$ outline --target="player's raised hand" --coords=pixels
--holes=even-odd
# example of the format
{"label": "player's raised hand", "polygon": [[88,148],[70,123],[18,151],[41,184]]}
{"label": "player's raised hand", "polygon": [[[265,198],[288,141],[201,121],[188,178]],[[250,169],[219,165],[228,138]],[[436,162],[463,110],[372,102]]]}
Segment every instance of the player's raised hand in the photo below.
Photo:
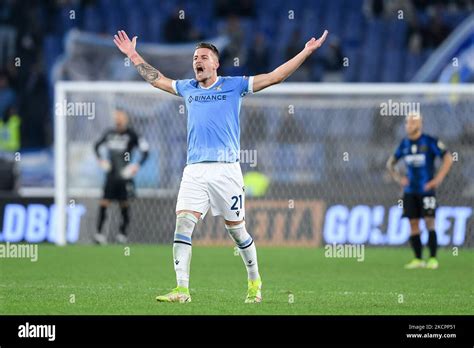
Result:
{"label": "player's raised hand", "polygon": [[309,40],[305,45],[305,50],[307,50],[311,53],[313,52],[320,47],[321,47],[324,42],[325,41],[328,34],[328,32],[326,29],[323,34],[320,38],[316,39],[314,37]]}
{"label": "player's raised hand", "polygon": [[126,56],[130,58],[135,52],[136,43],[137,39],[137,36],[133,37],[132,41],[129,38],[125,32],[125,31],[121,30],[120,29],[116,35],[114,35],[114,40],[113,40],[115,44],[123,54],[128,55]]}

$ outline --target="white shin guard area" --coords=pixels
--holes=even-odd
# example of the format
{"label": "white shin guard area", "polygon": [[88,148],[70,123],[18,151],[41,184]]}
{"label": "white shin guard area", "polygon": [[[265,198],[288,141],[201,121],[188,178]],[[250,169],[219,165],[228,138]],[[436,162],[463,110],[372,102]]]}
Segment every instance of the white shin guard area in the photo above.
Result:
{"label": "white shin guard area", "polygon": [[189,282],[190,266],[192,251],[192,239],[191,237],[195,226],[198,220],[193,214],[184,212],[177,215],[176,226],[174,237],[173,251],[174,265],[177,281],[177,286],[189,288]]}
{"label": "white shin guard area", "polygon": [[228,232],[238,247],[241,256],[247,270],[248,275],[248,279],[255,280],[259,278],[257,255],[255,244],[252,238],[245,228],[245,221],[240,224],[231,226],[227,225],[225,226]]}

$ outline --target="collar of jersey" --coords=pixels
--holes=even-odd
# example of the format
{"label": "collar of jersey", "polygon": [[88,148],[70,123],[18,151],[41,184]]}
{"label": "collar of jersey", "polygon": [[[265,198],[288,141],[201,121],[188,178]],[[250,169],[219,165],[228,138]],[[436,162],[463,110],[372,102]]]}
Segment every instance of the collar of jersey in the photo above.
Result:
{"label": "collar of jersey", "polygon": [[215,86],[220,79],[220,75],[219,77],[218,75],[216,80],[211,86],[207,87],[203,87],[199,85],[199,81],[198,84],[197,83],[198,87],[198,88],[208,90]]}

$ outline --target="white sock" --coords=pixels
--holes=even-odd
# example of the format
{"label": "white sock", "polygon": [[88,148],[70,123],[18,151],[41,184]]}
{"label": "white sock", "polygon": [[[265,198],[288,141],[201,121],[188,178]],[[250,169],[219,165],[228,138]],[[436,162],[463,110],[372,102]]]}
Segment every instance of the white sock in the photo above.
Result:
{"label": "white sock", "polygon": [[174,237],[173,251],[174,265],[178,287],[182,287],[189,288],[189,283],[190,267],[192,252],[192,242],[191,235],[198,220],[192,213],[181,213],[177,215],[176,226]]}
{"label": "white sock", "polygon": [[247,270],[248,275],[248,279],[255,280],[260,278],[258,267],[257,254],[255,244],[252,238],[247,231],[245,227],[245,222],[240,223],[242,224],[230,226],[226,225],[226,228],[231,237],[239,248],[240,254]]}

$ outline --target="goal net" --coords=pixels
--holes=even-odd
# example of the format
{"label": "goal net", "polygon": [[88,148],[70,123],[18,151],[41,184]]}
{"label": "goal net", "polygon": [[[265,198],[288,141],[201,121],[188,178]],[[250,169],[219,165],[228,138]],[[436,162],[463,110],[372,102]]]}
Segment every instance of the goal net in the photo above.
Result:
{"label": "goal net", "polygon": [[[259,245],[318,246],[327,243],[360,243],[374,245],[399,245],[406,244],[409,232],[407,220],[401,218],[400,189],[387,175],[385,164],[404,136],[404,117],[410,111],[423,113],[424,132],[440,138],[454,155],[454,166],[437,193],[439,207],[436,220],[439,244],[472,246],[474,181],[474,98],[472,86],[408,84],[301,84],[286,83],[243,98],[241,112],[241,164],[246,184],[246,226]],[[186,133],[187,115],[183,99],[160,91],[144,83],[74,82],[57,82],[55,90],[55,184],[58,235],[57,243],[74,242],[90,242],[95,231],[97,210],[105,177],[96,160],[93,147],[106,128],[113,127],[113,112],[118,108],[128,112],[131,126],[151,145],[149,158],[135,179],[138,194],[131,204],[130,243],[171,243],[175,224],[175,204],[182,173],[186,160]],[[221,218],[215,218],[209,213],[193,234],[193,242],[204,244],[232,244],[226,233]],[[119,209],[112,205],[104,228],[109,237],[118,232],[120,218]]]}

